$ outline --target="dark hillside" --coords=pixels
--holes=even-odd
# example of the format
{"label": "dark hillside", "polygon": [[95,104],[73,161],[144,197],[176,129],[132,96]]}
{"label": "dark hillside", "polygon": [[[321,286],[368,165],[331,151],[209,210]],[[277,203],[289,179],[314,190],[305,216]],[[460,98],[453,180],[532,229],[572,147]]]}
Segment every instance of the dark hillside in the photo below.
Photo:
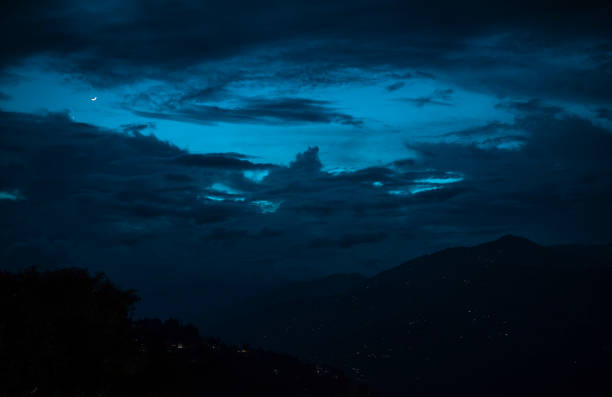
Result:
{"label": "dark hillside", "polygon": [[305,364],[292,357],[258,349],[228,346],[218,340],[201,338],[196,328],[173,320],[144,319],[134,323],[131,318],[131,309],[137,298],[133,292],[117,290],[103,275],[92,277],[85,270],[66,269],[41,273],[34,270],[18,273],[0,272],[0,397],[32,396],[223,396],[362,396],[371,395],[366,389],[346,380],[341,372],[325,367]]}
{"label": "dark hillside", "polygon": [[[607,257],[584,255],[585,248],[568,250],[541,246],[522,238],[508,236],[476,247],[454,248],[416,259],[366,280],[348,292],[329,297],[306,299],[285,299],[279,295],[275,304],[251,315],[259,320],[249,329],[234,328],[240,335],[234,336],[254,344],[291,353],[316,362],[324,362],[343,368],[357,378],[366,380],[382,391],[430,395],[464,393],[483,395],[549,394],[602,395],[612,390],[606,379],[607,371],[612,368],[612,272]],[[248,320],[248,306],[240,320]]]}

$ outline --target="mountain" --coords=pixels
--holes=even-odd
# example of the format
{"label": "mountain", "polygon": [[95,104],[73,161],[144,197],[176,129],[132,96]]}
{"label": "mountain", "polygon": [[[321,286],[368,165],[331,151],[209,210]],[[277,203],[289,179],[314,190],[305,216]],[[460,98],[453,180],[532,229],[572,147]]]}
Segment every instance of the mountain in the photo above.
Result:
{"label": "mountain", "polygon": [[415,259],[370,278],[355,281],[355,285],[329,293],[331,280],[312,281],[307,289],[310,293],[301,295],[294,289],[277,291],[276,295],[259,301],[255,299],[230,313],[219,331],[226,337],[279,351],[290,353],[309,361],[329,364],[341,368],[384,394],[435,395],[461,394],[478,395],[605,395],[612,392],[612,387],[606,380],[607,371],[612,370],[612,250],[607,246],[564,246],[546,247],[516,236],[504,236],[498,240],[473,247],[451,248]]}

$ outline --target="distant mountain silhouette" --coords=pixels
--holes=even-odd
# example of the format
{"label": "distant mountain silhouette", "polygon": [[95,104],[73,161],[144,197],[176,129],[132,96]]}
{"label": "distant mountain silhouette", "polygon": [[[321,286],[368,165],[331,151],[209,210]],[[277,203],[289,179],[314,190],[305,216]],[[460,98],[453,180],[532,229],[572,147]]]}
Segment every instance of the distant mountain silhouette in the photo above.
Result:
{"label": "distant mountain silhouette", "polygon": [[311,361],[328,363],[343,369],[357,378],[368,381],[375,389],[389,394],[428,395],[611,395],[612,385],[607,381],[612,367],[612,251],[609,246],[567,246],[545,247],[518,236],[504,236],[498,240],[472,247],[451,248],[415,259],[370,278],[356,281],[355,286],[330,294],[330,281],[341,277],[311,282],[308,291],[322,289],[319,294],[280,290],[272,297],[248,303],[228,314],[233,320],[228,320],[219,330],[226,336],[255,345],[291,353]]}

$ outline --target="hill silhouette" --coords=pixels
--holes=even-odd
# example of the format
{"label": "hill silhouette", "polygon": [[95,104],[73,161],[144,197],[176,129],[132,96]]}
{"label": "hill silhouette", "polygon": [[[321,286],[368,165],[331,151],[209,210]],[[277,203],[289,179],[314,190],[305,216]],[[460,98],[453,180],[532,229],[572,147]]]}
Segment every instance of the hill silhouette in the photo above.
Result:
{"label": "hill silhouette", "polygon": [[[332,295],[324,294],[295,297],[295,291],[285,296],[281,291],[265,299],[266,305],[254,302],[235,309],[233,317],[254,324],[248,328],[239,328],[229,319],[221,328],[230,338],[293,354],[314,362],[325,362],[343,369],[354,377],[369,382],[375,389],[387,394],[432,395],[607,395],[612,392],[607,376],[612,368],[612,263],[609,246],[574,246],[544,247],[520,237],[504,236],[498,240],[472,247],[451,248],[415,259],[368,279],[362,280],[348,290]],[[320,287],[326,288],[330,280],[324,280]],[[309,289],[317,289],[312,282]]]}
{"label": "hill silhouette", "polygon": [[117,289],[104,275],[92,276],[83,269],[66,269],[42,272],[31,269],[20,273],[0,272],[0,393],[1,397],[42,396],[97,396],[366,396],[372,394],[363,387],[350,382],[338,371],[325,367],[305,364],[292,357],[258,349],[228,346],[215,339],[202,339],[193,325],[184,325],[176,320],[144,319],[134,322],[131,316],[133,305],[138,299],[134,292]]}

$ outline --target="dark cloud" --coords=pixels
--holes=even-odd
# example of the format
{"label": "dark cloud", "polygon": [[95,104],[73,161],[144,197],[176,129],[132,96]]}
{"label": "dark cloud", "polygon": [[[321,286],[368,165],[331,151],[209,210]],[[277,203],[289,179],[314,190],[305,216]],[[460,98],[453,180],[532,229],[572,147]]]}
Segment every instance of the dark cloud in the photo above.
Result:
{"label": "dark cloud", "polygon": [[526,132],[517,125],[513,123],[508,123],[497,121],[493,121],[486,124],[449,132],[443,135],[444,138],[451,138],[464,143],[474,144],[486,147],[507,148],[517,147],[522,145],[527,141]]}
{"label": "dark cloud", "polygon": [[[330,174],[322,162],[315,137],[310,137],[288,166],[263,163],[246,153],[190,153],[156,137],[153,122],[124,124],[117,132],[73,121],[66,113],[40,115],[0,112],[0,261],[3,267],[76,265],[106,271],[114,280],[139,289],[154,316],[193,310],[191,319],[263,284],[346,271],[375,273],[416,255],[451,245],[477,243],[505,233],[521,234],[542,243],[611,241],[612,138],[610,131],[566,109],[594,109],[601,125],[610,119],[612,75],[611,49],[612,23],[608,7],[589,1],[574,4],[537,0],[526,2],[443,1],[413,2],[394,0],[285,1],[112,1],[101,4],[71,0],[24,0],[4,5],[0,17],[0,77],[2,102],[18,101],[10,89],[27,77],[27,70],[60,72],[61,79],[77,79],[108,89],[131,85],[119,106],[149,120],[175,120],[208,125],[224,123],[287,126],[318,124],[320,135],[337,126],[351,127],[351,140],[376,134],[361,117],[334,100],[344,87],[376,85],[376,93],[394,97],[414,87],[448,87],[395,99],[432,113],[483,93],[500,101],[496,110],[470,128],[449,127],[425,143],[417,138],[407,143],[406,158],[354,171]],[[308,88],[330,89],[330,96],[306,97]],[[257,181],[246,176],[265,170],[269,175]],[[504,121],[492,119],[497,112],[506,114]],[[482,113],[461,115],[478,121]],[[419,134],[406,126],[406,138]]]}
{"label": "dark cloud", "polygon": [[393,165],[401,168],[403,167],[407,167],[415,165],[415,160],[410,158],[406,158],[408,159],[403,159],[394,161],[393,164]]}
{"label": "dark cloud", "polygon": [[453,93],[453,89],[436,89],[428,96],[419,97],[415,98],[401,98],[397,99],[397,100],[414,104],[415,106],[422,107],[426,105],[431,105],[452,106],[452,103],[449,102],[451,98]]}
{"label": "dark cloud", "polygon": [[[103,211],[91,209],[87,217],[101,220],[132,215],[141,218],[175,217],[200,223],[227,219],[234,210],[229,211],[223,210],[232,205],[206,204],[197,197],[205,191],[205,187],[216,181],[214,177],[192,171],[192,165],[215,167],[227,170],[237,170],[257,168],[256,164],[232,157],[197,155],[194,159],[188,154],[169,144],[160,141],[153,136],[140,135],[141,126],[130,126],[133,136],[108,132],[89,125],[75,123],[63,115],[50,115],[46,117],[7,113],[2,113],[2,123],[5,131],[19,132],[19,134],[4,133],[2,139],[4,155],[2,179],[0,188],[18,189],[28,198],[24,203],[24,208],[30,205],[62,205],[70,203],[85,210],[91,207],[103,208]],[[179,187],[169,188],[168,182],[183,184]],[[52,131],[52,137],[47,135],[47,131]]]}
{"label": "dark cloud", "polygon": [[468,137],[490,136],[495,134],[501,131],[504,132],[512,130],[513,126],[511,124],[505,123],[498,121],[493,121],[484,125],[472,127],[456,131],[453,131],[445,134],[445,136]]}
{"label": "dark cloud", "polygon": [[612,109],[606,108],[599,108],[597,111],[597,117],[602,118],[607,120],[612,121]]}
{"label": "dark cloud", "polygon": [[126,124],[121,126],[122,130],[127,133],[134,134],[139,134],[143,131],[147,129],[155,129],[155,124],[150,122],[149,123],[133,124],[135,123],[130,124]]}
{"label": "dark cloud", "polygon": [[194,122],[208,124],[223,122],[259,124],[279,124],[283,125],[305,123],[336,123],[355,126],[363,125],[362,121],[350,115],[339,112],[332,107],[331,102],[301,98],[280,98],[276,99],[244,98],[240,107],[232,108],[225,108],[211,105],[195,104],[187,104],[179,105],[167,103],[160,106],[156,112],[134,110],[135,114],[143,117]]}
{"label": "dark cloud", "polygon": [[318,155],[319,151],[319,147],[310,147],[303,153],[297,154],[295,161],[291,162],[289,168],[292,170],[304,171],[309,172],[318,172],[322,169],[322,164],[320,160]]}
{"label": "dark cloud", "polygon": [[370,233],[356,234],[348,233],[341,236],[339,240],[339,246],[342,248],[347,248],[351,247],[355,245],[364,244],[368,244],[378,242],[386,238],[386,233],[382,232],[376,233]]}
{"label": "dark cloud", "polygon": [[[408,257],[450,245],[474,243],[497,236],[500,231],[524,235],[542,243],[610,241],[612,189],[612,133],[590,121],[539,101],[510,102],[503,104],[515,114],[515,121],[484,124],[481,128],[451,132],[460,139],[451,142],[407,143],[414,156],[388,164],[335,174],[326,172],[317,147],[308,148],[287,166],[258,163],[246,153],[192,154],[134,128],[132,133],[110,131],[73,121],[65,114],[34,115],[0,112],[0,191],[21,196],[20,200],[0,199],[0,259],[5,267],[30,263],[58,265],[69,263],[105,271],[120,281],[137,287],[157,305],[169,291],[183,290],[190,298],[174,304],[168,311],[183,310],[188,302],[202,314],[229,296],[248,293],[250,283],[302,278],[345,271],[374,272],[400,263]],[[522,131],[522,146],[507,150],[498,143],[513,136],[515,131]],[[266,169],[270,173],[258,183],[245,177],[245,171]],[[474,136],[491,138],[490,146],[471,140]],[[223,285],[216,289],[200,288],[205,284]],[[231,281],[235,289],[226,286]]]}
{"label": "dark cloud", "polygon": [[[264,1],[255,3],[239,0],[214,4],[189,0],[174,2],[112,1],[101,6],[87,5],[71,0],[49,0],[40,2],[13,2],[4,8],[0,32],[2,51],[0,63],[5,66],[17,65],[31,57],[50,56],[54,68],[105,86],[128,83],[147,78],[177,82],[188,77],[216,75],[211,84],[190,92],[186,100],[217,100],[226,97],[228,81],[263,78],[270,83],[278,79],[305,84],[340,84],[365,78],[356,73],[350,78],[338,72],[342,69],[392,70],[413,69],[413,75],[447,77],[452,74],[456,84],[504,95],[517,92],[524,96],[550,95],[609,101],[610,69],[609,40],[612,32],[609,13],[600,2],[591,1],[569,4],[539,0],[528,2],[501,1],[492,6],[479,0],[458,3],[450,1],[408,3],[395,0],[376,1],[370,0],[317,2],[298,0],[283,3]],[[206,121],[209,113],[223,113],[222,108],[197,111]],[[336,114],[337,122],[353,122]],[[204,71],[197,68],[202,65],[209,65]],[[586,59],[577,65],[574,59]],[[301,115],[299,121],[312,116]],[[275,110],[271,118],[279,118]]]}
{"label": "dark cloud", "polygon": [[177,182],[181,183],[186,182],[193,182],[194,180],[191,176],[184,174],[166,174],[164,177],[166,181],[173,182]]}
{"label": "dark cloud", "polygon": [[536,114],[547,117],[550,117],[563,112],[562,107],[542,103],[542,101],[538,99],[530,99],[526,101],[510,101],[498,103],[495,107],[499,109],[504,109],[521,113],[527,113],[532,115]]}
{"label": "dark cloud", "polygon": [[[612,183],[609,172],[612,162],[603,153],[612,147],[612,134],[576,116],[552,117],[537,112],[524,114],[516,120],[515,127],[529,132],[520,150],[484,149],[473,145],[451,144],[419,145],[424,154],[422,158],[423,164],[440,169],[454,169],[466,174],[466,179],[460,185],[473,187],[473,193],[463,195],[457,203],[456,212],[448,212],[449,208],[442,211],[445,216],[456,221],[466,209],[480,207],[479,214],[493,227],[503,225],[508,229],[519,228],[523,234],[531,233],[534,238],[556,235],[561,239],[577,232],[587,239],[599,234],[605,240],[600,216],[607,217],[611,215],[604,202],[610,199]],[[521,217],[524,226],[521,227],[508,217]],[[559,231],[545,230],[553,224],[559,224]],[[567,222],[572,223],[573,227],[561,226]]]}
{"label": "dark cloud", "polygon": [[349,248],[356,245],[376,243],[386,238],[386,233],[382,232],[376,233],[362,233],[358,234],[352,233],[343,234],[339,239],[327,238],[319,238],[311,240],[308,245],[312,248],[329,247]]}
{"label": "dark cloud", "polygon": [[272,238],[282,236],[284,233],[284,231],[279,229],[274,229],[266,227],[263,227],[256,236],[258,238]]}
{"label": "dark cloud", "polygon": [[235,230],[220,228],[216,228],[209,234],[208,238],[215,240],[229,240],[235,242],[236,240],[244,238],[248,236],[248,232],[245,230],[238,230],[240,229]]}
{"label": "dark cloud", "polygon": [[400,82],[393,83],[387,86],[386,89],[387,91],[392,92],[400,89],[405,86],[405,83],[400,81]]}
{"label": "dark cloud", "polygon": [[240,155],[236,156],[236,154],[192,154],[183,153],[172,160],[173,163],[190,167],[216,168],[242,170],[267,169],[275,166],[268,164],[258,164],[242,159]]}

